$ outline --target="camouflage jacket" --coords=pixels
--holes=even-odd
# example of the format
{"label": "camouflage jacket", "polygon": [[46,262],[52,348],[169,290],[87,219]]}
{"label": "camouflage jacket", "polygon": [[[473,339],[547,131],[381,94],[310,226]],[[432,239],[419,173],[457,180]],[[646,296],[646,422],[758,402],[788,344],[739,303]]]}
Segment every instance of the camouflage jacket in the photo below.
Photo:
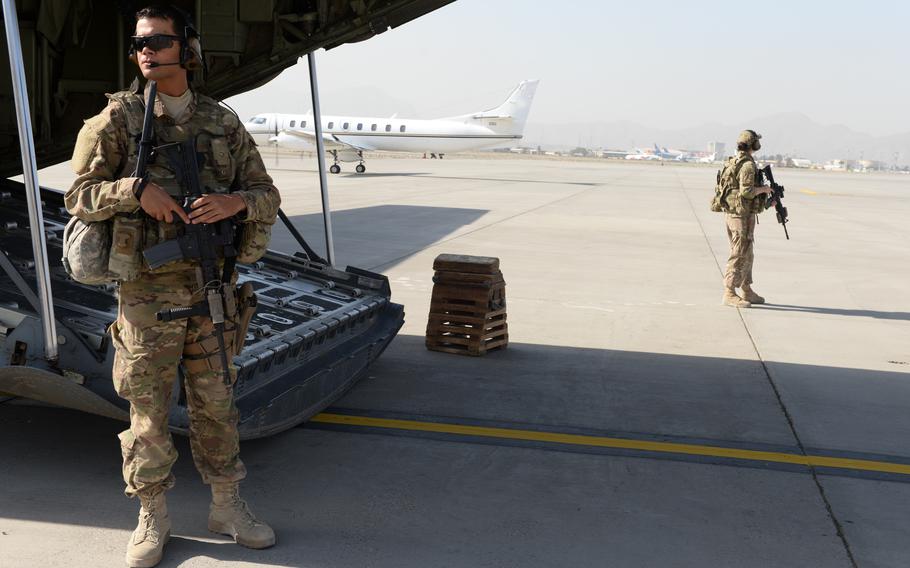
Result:
{"label": "camouflage jacket", "polygon": [[[154,128],[157,145],[195,138],[197,151],[202,155],[199,174],[201,183],[206,193],[231,193],[241,196],[247,209],[238,216],[241,223],[262,223],[270,225],[275,222],[280,204],[280,195],[267,172],[254,142],[235,115],[220,106],[211,98],[195,92],[193,99],[179,124],[169,116],[161,99],[156,100]],[[138,153],[138,135],[141,131],[145,100],[136,89],[108,95],[109,103],[101,113],[85,121],[76,141],[72,162],[77,177],[65,196],[65,205],[71,214],[87,222],[103,221],[119,214],[131,214],[141,210],[134,193],[138,178],[133,177]],[[149,179],[178,199],[182,194],[174,171],[164,158],[160,156],[148,166]],[[174,224],[160,223],[145,215],[146,228],[142,246],[148,247],[175,235]]]}

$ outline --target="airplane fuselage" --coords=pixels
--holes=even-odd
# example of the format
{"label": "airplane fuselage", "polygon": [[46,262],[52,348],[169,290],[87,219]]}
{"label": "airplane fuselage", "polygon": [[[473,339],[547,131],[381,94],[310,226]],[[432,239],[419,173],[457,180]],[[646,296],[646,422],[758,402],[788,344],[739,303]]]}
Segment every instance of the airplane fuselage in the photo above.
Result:
{"label": "airplane fuselage", "polygon": [[[367,150],[425,152],[458,152],[509,143],[522,137],[520,133],[514,134],[493,130],[511,119],[471,119],[471,123],[449,119],[430,120],[365,117],[322,116],[323,135],[338,142]],[[258,115],[244,125],[258,143],[263,144],[273,141],[283,147],[304,150],[314,150],[314,144],[305,138],[293,135],[292,131],[303,132],[315,136],[313,115],[301,115],[270,113]]]}
{"label": "airplane fuselage", "polygon": [[[334,163],[328,170],[332,173],[340,173],[339,161],[358,161],[356,172],[365,172],[363,151],[418,152],[444,154],[513,143],[521,137],[538,81],[521,81],[503,103],[492,109],[456,116],[429,120],[373,117],[325,116],[321,117],[321,138],[325,151],[331,155]],[[279,147],[295,150],[316,150],[317,141],[313,115],[267,113],[257,115],[245,123],[245,127],[259,144],[272,143]]]}

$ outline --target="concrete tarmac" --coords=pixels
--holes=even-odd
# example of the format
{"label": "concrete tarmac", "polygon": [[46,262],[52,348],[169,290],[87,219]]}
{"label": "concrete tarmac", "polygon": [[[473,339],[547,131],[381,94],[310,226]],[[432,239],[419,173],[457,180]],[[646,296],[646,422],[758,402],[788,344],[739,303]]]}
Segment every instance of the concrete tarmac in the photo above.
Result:
{"label": "concrete tarmac", "polygon": [[[452,567],[648,566],[901,567],[910,564],[910,474],[774,463],[737,454],[749,450],[908,466],[910,455],[910,321],[908,225],[910,177],[778,169],[774,177],[787,188],[791,241],[769,213],[762,215],[756,236],[755,288],[769,303],[746,311],[721,306],[721,270],[728,256],[723,217],[709,211],[715,168],[586,160],[447,158],[443,160],[372,159],[366,173],[329,176],[338,263],[379,271],[390,277],[394,301],[405,304],[406,325],[366,378],[329,411],[338,414],[444,425],[439,432],[316,422],[241,447],[250,474],[243,489],[255,512],[275,526],[280,542],[270,551],[248,551],[205,531],[208,494],[194,470],[186,440],[179,439],[178,485],[168,496],[175,531],[161,566]],[[7,405],[0,405],[0,566],[120,566],[138,505],[122,496],[117,435],[124,424],[64,410]],[[432,261],[440,252],[498,256],[507,284],[510,346],[479,359],[426,351],[423,341],[432,286]],[[266,156],[287,211],[317,250],[323,250],[318,178],[311,160]],[[466,434],[457,426],[629,440],[642,446],[621,449]],[[706,454],[663,453],[641,448],[653,441],[718,449]],[[43,171],[41,184],[65,188],[71,176],[62,166]],[[272,248],[295,251],[294,239],[278,228]]]}

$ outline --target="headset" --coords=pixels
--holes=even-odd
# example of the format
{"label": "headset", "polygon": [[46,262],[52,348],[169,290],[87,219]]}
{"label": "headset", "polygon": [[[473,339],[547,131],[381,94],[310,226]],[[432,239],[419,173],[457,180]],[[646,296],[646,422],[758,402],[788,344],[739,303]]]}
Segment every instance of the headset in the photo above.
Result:
{"label": "headset", "polygon": [[[185,24],[183,34],[178,36],[171,36],[181,43],[179,62],[164,63],[154,62],[149,66],[156,67],[178,65],[190,72],[202,71],[204,75],[207,71],[207,66],[202,54],[199,32],[193,24],[190,15],[176,6],[168,6],[173,10],[181,15]],[[132,42],[128,52],[128,58],[138,65],[138,55]]]}
{"label": "headset", "polygon": [[760,139],[762,137],[753,130],[750,129],[746,131],[752,135],[752,139],[751,146],[752,151],[757,151],[761,148]]}

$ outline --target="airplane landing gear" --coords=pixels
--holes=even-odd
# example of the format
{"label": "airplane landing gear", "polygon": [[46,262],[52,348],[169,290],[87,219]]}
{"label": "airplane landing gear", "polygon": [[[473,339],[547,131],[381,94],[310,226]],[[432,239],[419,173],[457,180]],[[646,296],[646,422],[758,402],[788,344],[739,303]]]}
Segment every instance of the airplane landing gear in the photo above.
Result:
{"label": "airplane landing gear", "polygon": [[357,173],[364,173],[366,170],[365,166],[362,162],[361,164],[358,164],[355,169]]}
{"label": "airplane landing gear", "polygon": [[339,165],[337,164],[333,164],[329,169],[330,173],[335,174],[336,174],[340,173],[341,169]]}

